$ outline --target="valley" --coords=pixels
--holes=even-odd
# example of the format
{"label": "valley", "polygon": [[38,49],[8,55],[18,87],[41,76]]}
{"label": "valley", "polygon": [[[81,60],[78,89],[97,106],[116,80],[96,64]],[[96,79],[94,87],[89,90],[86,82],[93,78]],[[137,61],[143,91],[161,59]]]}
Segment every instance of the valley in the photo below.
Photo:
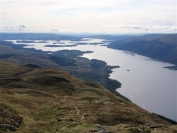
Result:
{"label": "valley", "polygon": [[[137,73],[140,72],[147,76],[143,71],[144,70],[152,72],[159,69],[162,73],[171,78],[174,73],[163,67],[173,70],[176,68],[173,64],[157,62],[145,57],[135,54],[133,49],[131,52],[114,50],[106,47],[118,46],[116,41],[120,42],[127,41],[132,36],[72,36],[62,35],[40,34],[1,34],[0,47],[0,102],[0,111],[1,115],[0,119],[1,125],[0,132],[8,131],[25,132],[83,132],[87,133],[96,132],[128,132],[132,133],[136,132],[153,133],[167,132],[171,133],[176,132],[175,118],[170,121],[168,113],[175,117],[174,110],[175,100],[170,99],[172,107],[163,106],[168,108],[166,118],[154,114],[158,114],[159,110],[153,111],[156,105],[151,104],[153,109],[149,112],[136,105],[132,102],[132,95],[129,97],[125,94],[130,92],[130,88],[135,92],[139,92],[142,81],[139,81],[135,89],[132,81],[139,78],[130,79],[132,74],[138,76]],[[153,85],[148,88],[154,88],[147,93],[152,96],[151,91],[155,89],[153,94],[158,94],[159,90],[155,90],[161,87]],[[172,93],[175,86],[175,79],[171,79],[172,87],[167,87]],[[137,61],[144,62],[144,66],[140,65],[129,65],[128,63],[137,64],[132,61]],[[164,84],[169,83],[166,80],[162,86],[162,92],[166,90]],[[149,67],[148,64],[153,62],[155,68]],[[138,99],[138,102],[151,102],[147,100],[142,101]],[[144,97],[144,94],[140,94],[139,98]],[[149,80],[148,85],[143,85],[148,87],[151,80]],[[146,77],[140,78],[146,81]],[[158,105],[162,104],[157,100]],[[159,79],[159,83],[163,80]],[[118,91],[122,89],[124,91]]]}

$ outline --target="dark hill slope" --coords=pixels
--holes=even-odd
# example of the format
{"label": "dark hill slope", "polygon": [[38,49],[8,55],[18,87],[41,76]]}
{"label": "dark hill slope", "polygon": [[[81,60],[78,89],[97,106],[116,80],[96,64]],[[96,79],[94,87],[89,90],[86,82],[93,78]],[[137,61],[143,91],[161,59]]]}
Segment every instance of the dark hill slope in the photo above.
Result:
{"label": "dark hill slope", "polygon": [[160,37],[160,40],[168,44],[170,44],[177,45],[177,34],[170,34],[172,35],[167,35]]}
{"label": "dark hill slope", "polygon": [[172,63],[177,65],[177,34],[171,34],[167,35],[155,35],[157,36],[151,35],[146,35],[138,37],[135,37],[124,40],[111,43],[109,46],[111,48],[117,49],[130,51],[136,53],[146,56],[150,57],[150,58],[158,60],[167,62]]}
{"label": "dark hill slope", "polygon": [[80,80],[72,76],[67,72],[58,69],[36,68],[36,69],[16,64],[11,64],[4,62],[0,62],[0,129],[0,133],[15,131],[18,133],[50,133],[54,132],[61,133],[94,133],[98,132],[103,133],[107,131],[116,133],[119,132],[131,133],[140,132],[147,133],[155,131],[157,133],[161,133],[165,132],[172,133],[177,131],[174,126],[155,115],[148,112],[142,109],[136,105],[130,102],[125,100],[106,89],[101,85],[91,82]]}
{"label": "dark hill slope", "polygon": [[18,44],[15,45],[10,42],[7,42],[4,41],[0,42],[0,61],[4,61],[12,63],[27,64],[35,64],[43,68],[58,68],[69,71],[72,74],[77,77],[85,80],[90,81],[96,82],[101,84],[105,87],[113,91],[114,91],[121,86],[121,83],[115,80],[109,79],[109,74],[111,73],[111,69],[117,67],[119,66],[108,66],[105,61],[95,60],[91,60],[84,58],[78,57],[85,53],[89,52],[91,51],[87,51],[69,50],[65,50],[53,52],[53,54],[51,55],[45,52],[39,51],[37,51],[33,49],[26,49],[21,46],[21,44],[17,45]]}

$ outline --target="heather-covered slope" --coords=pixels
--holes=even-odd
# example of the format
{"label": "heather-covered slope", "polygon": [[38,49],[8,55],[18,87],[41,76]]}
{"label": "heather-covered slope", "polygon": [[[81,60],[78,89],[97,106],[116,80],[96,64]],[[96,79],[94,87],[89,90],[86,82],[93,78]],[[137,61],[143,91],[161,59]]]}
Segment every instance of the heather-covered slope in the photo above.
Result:
{"label": "heather-covered slope", "polygon": [[57,69],[39,68],[34,65],[27,65],[27,66],[3,62],[0,62],[0,131],[1,133],[14,131],[18,133],[27,133],[38,132],[49,133],[53,132],[61,133],[59,132],[68,133],[89,133],[98,132],[102,133],[107,131],[116,133],[118,132],[133,133],[140,132],[147,133],[151,132],[157,133],[161,133],[165,132],[172,133],[177,131],[175,126],[151,113],[144,110],[132,103],[123,99],[97,83],[83,81],[72,76],[67,72]]}

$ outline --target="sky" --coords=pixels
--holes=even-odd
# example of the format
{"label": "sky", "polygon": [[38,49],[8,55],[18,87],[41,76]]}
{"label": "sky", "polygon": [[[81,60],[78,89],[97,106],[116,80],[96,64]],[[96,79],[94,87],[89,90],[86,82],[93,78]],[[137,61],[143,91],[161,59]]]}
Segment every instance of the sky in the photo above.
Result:
{"label": "sky", "polygon": [[112,34],[153,33],[177,33],[177,0],[0,0],[0,32],[43,32],[66,33],[101,33],[106,34],[110,33]]}

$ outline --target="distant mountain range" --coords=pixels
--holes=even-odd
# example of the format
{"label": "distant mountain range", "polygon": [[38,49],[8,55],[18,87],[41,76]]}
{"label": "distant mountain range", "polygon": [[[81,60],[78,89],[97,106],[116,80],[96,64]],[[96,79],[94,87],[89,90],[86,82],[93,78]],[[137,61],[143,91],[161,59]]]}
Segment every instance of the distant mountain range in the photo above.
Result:
{"label": "distant mountain range", "polygon": [[112,42],[109,46],[109,48],[124,50],[136,53],[142,55],[147,56],[153,59],[157,60],[171,63],[177,65],[177,34],[150,34],[148,35],[139,36],[135,37],[131,37],[124,39]]}

